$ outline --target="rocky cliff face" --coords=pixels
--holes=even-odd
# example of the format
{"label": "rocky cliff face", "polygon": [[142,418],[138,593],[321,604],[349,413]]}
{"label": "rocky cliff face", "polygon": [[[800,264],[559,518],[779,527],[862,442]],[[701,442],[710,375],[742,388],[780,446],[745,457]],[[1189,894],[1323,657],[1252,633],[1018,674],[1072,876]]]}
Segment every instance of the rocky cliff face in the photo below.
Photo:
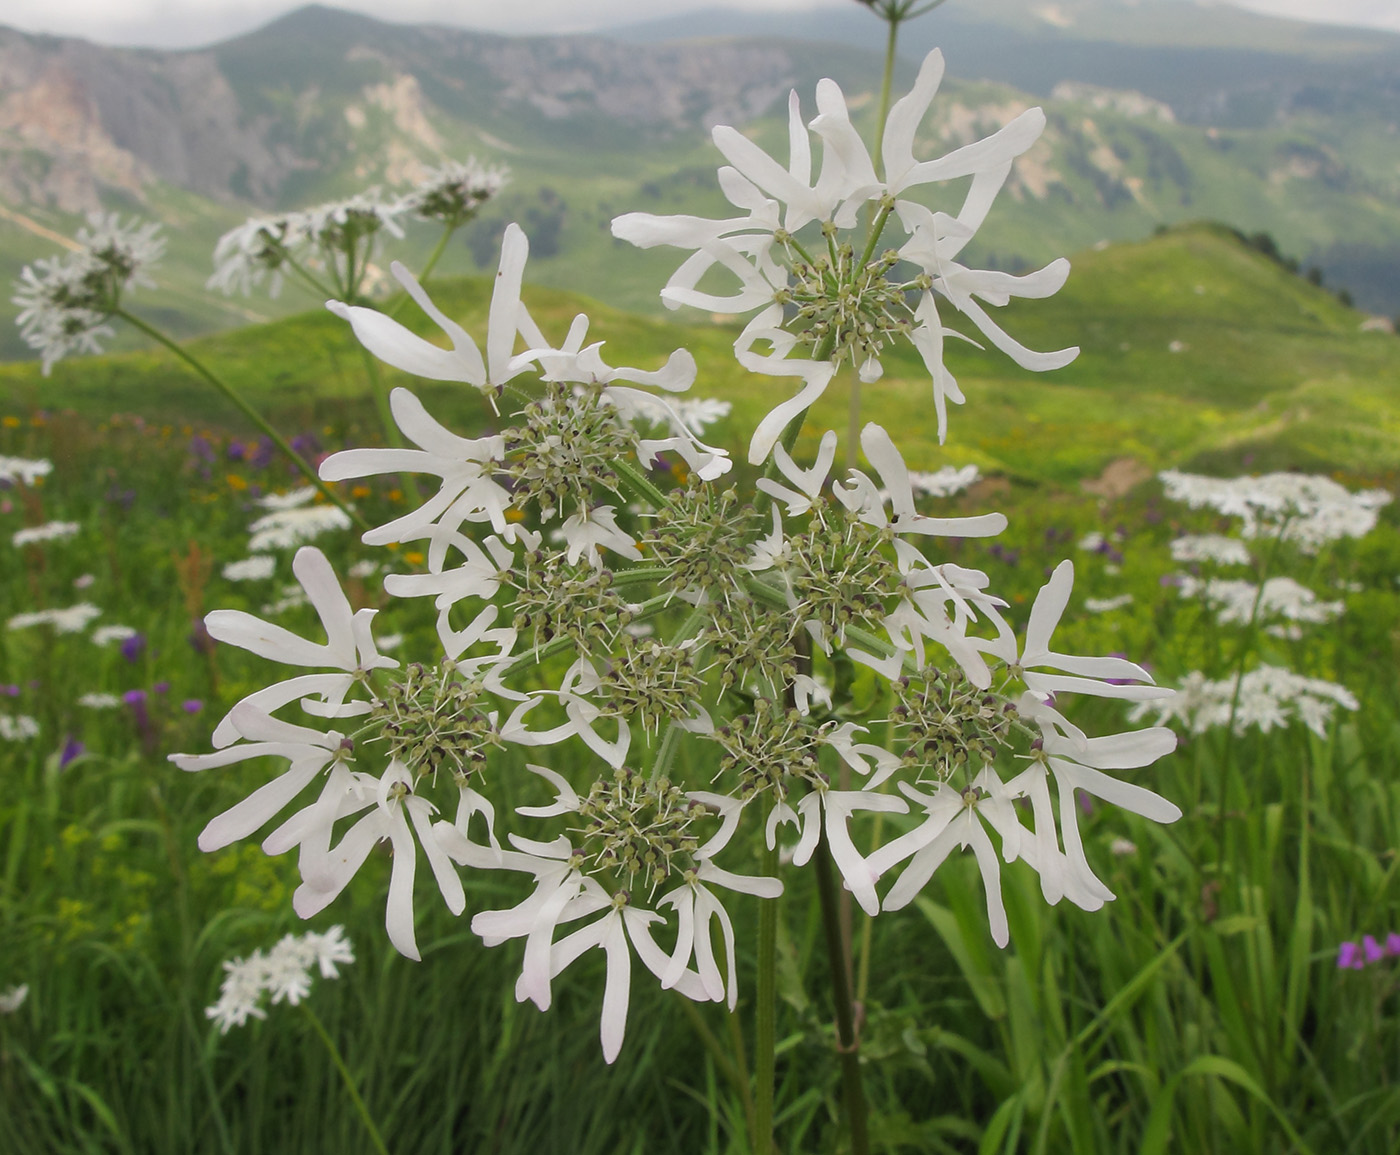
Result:
{"label": "rocky cliff face", "polygon": [[76,212],[94,209],[112,192],[140,202],[154,180],[218,200],[274,206],[296,173],[336,171],[395,182],[410,179],[467,128],[479,134],[524,120],[584,135],[609,128],[654,133],[694,132],[720,122],[743,124],[770,111],[798,78],[791,54],[782,48],[737,44],[636,46],[588,38],[505,39],[453,30],[395,27],[326,9],[309,8],[247,37],[206,51],[176,52],[106,48],[78,40],[33,36],[0,27],[0,201]]}

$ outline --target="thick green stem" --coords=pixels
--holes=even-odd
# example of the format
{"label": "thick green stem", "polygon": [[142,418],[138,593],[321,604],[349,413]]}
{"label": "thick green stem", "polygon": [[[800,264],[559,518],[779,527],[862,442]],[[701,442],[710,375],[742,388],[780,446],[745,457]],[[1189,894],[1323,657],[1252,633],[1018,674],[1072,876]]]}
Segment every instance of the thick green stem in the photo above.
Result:
{"label": "thick green stem", "polygon": [[240,394],[175,341],[140,318],[121,308],[112,314],[121,318],[169,350],[197,374],[216,388],[262,431],[313,486],[363,530],[371,529],[368,522],[323,482],[312,466],[290,446],[276,429],[244,400]]}
{"label": "thick green stem", "polygon": [[[778,899],[764,899],[760,901],[758,928],[754,1060],[754,1086],[751,1144],[754,1155],[772,1155],[776,1057],[777,956]],[[778,844],[775,838],[773,847],[764,851],[762,874],[776,878],[779,868]]]}
{"label": "thick green stem", "polygon": [[853,1155],[869,1155],[868,1115],[859,1066],[859,1042],[841,929],[839,895],[829,846],[824,829],[814,858],[826,941],[836,1022],[837,1048],[840,1059],[845,1105]]}
{"label": "thick green stem", "polygon": [[346,1087],[349,1095],[376,1151],[381,1155],[388,1155],[388,1150],[381,1135],[360,1094],[352,1076],[339,1050],[318,1017],[306,1002],[299,1004],[310,1023],[324,1044]]}

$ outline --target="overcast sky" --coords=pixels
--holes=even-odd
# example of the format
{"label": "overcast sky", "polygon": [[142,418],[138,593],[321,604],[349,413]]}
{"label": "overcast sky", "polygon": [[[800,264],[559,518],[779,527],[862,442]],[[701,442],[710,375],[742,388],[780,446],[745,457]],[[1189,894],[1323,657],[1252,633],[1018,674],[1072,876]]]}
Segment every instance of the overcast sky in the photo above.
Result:
{"label": "overcast sky", "polygon": [[[0,5],[0,23],[31,31],[80,36],[101,42],[169,47],[187,47],[210,43],[254,28],[300,5],[304,0],[4,0]],[[337,6],[403,22],[435,22],[500,32],[570,32],[596,29],[695,9],[725,6],[753,10],[806,10],[825,7],[845,7],[849,0],[690,0],[519,0],[511,5],[492,0],[329,0]],[[1400,0],[1224,0],[1253,10],[1317,21],[1375,26],[1400,31]]]}

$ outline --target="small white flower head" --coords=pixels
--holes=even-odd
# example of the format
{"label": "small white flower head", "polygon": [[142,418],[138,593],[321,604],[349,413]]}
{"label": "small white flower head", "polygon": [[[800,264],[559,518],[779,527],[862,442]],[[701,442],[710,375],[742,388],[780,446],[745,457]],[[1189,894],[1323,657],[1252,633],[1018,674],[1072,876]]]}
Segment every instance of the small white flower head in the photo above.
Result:
{"label": "small white flower head", "polygon": [[[511,835],[514,850],[492,853],[461,838],[445,842],[454,857],[535,876],[535,892],[512,909],[480,912],[471,927],[490,947],[515,938],[525,938],[524,965],[515,989],[517,1001],[531,1000],[543,1011],[552,1004],[551,980],[590,948],[602,948],[608,960],[600,1030],[605,1062],[615,1061],[625,1036],[632,953],[667,987],[697,1001],[726,1001],[732,1011],[737,1000],[733,925],[712,886],[772,898],[782,891],[779,880],[733,875],[711,861],[736,831],[743,805],[728,797],[704,792],[686,793],[663,777],[652,782],[623,766],[593,784],[586,795],[579,795],[562,776],[544,767],[529,766],[557,791],[551,805],[518,808],[518,814],[541,819],[568,817],[581,824],[548,843]],[[664,921],[665,908],[676,915],[676,946],[669,955],[654,939],[653,925]],[[555,941],[561,924],[594,915],[597,919]],[[725,952],[723,970],[716,957],[713,939],[718,929]],[[705,837],[700,828],[718,817],[719,829]]]}
{"label": "small white flower head", "polygon": [[399,238],[404,236],[398,218],[403,211],[398,202],[381,201],[375,188],[352,197],[270,217],[254,217],[220,237],[214,252],[215,271],[205,286],[230,295],[237,291],[245,294],[269,278],[269,294],[276,297],[288,270],[315,264],[332,270],[343,288],[355,294],[366,272],[381,230]]}
{"label": "small white flower head", "polygon": [[427,172],[414,188],[399,201],[402,211],[424,220],[437,222],[448,228],[457,228],[476,217],[483,205],[498,194],[507,182],[509,172],[505,167],[483,165],[472,156],[466,162],[448,161]]}
{"label": "small white flower head", "polygon": [[1179,575],[1178,592],[1185,599],[1201,598],[1214,611],[1217,621],[1223,624],[1248,625],[1254,618],[1264,622],[1280,618],[1290,623],[1315,624],[1325,623],[1340,615],[1345,609],[1343,601],[1323,601],[1312,591],[1285,575],[1267,579],[1262,588],[1248,581],[1233,579],[1213,578],[1203,581],[1190,575]]}
{"label": "small white flower head", "polygon": [[319,504],[299,503],[292,506],[276,509],[255,520],[249,527],[250,539],[247,547],[251,553],[290,548],[312,541],[330,532],[347,529],[352,525],[347,514],[337,506],[327,503]]}
{"label": "small white flower head", "polygon": [[1092,598],[1086,598],[1084,602],[1084,608],[1090,612],[1098,614],[1111,612],[1125,608],[1134,602],[1134,596],[1130,593],[1125,593],[1109,598],[1102,599]]}
{"label": "small white flower head", "polygon": [[946,466],[934,472],[910,472],[909,479],[915,493],[933,497],[951,497],[966,491],[979,481],[981,476],[980,471],[974,463],[962,467]]}
{"label": "small white flower head", "polygon": [[40,732],[40,727],[35,719],[26,715],[12,715],[0,714],[0,739],[11,742],[28,741],[38,736]]}
{"label": "small white flower head", "polygon": [[1172,559],[1180,563],[1203,562],[1224,566],[1251,564],[1251,558],[1248,548],[1242,541],[1219,534],[1187,535],[1174,539],[1170,546]]}
{"label": "small white flower head", "polygon": [[58,634],[83,632],[91,621],[101,615],[101,609],[88,603],[79,603],[69,607],[17,614],[7,620],[7,629],[14,630],[49,624]]}
{"label": "small white flower head", "polygon": [[225,973],[218,1002],[205,1009],[207,1015],[225,1035],[235,1026],[243,1026],[249,1018],[265,1019],[268,1015],[262,1004],[264,995],[271,995],[271,1003],[297,1005],[309,995],[314,980],[313,967],[326,979],[338,978],[338,966],[355,962],[353,950],[341,927],[336,926],[326,933],[308,932],[300,936],[287,934],[265,954],[260,949],[248,957],[229,960],[223,964]]}
{"label": "small white flower head", "polygon": [[27,999],[29,992],[28,983],[11,987],[0,995],[0,1014],[15,1014]]}
{"label": "small white flower head", "polygon": [[1324,544],[1346,537],[1361,538],[1377,525],[1379,510],[1393,499],[1386,489],[1353,493],[1329,477],[1282,472],[1225,479],[1168,470],[1158,474],[1168,497],[1188,504],[1192,508],[1209,508],[1241,519],[1241,535],[1246,539],[1282,537],[1306,553],[1316,553]]}
{"label": "small white flower head", "polygon": [[114,624],[97,628],[90,636],[93,643],[100,646],[107,646],[114,642],[121,642],[137,636],[138,631],[131,627],[123,625]]}
{"label": "small white flower head", "polygon": [[92,692],[81,695],[77,700],[77,704],[87,709],[104,710],[118,708],[122,703],[121,698],[115,694],[104,692]]}
{"label": "small white flower head", "polygon": [[223,577],[227,580],[236,582],[264,580],[272,576],[276,568],[276,560],[274,556],[265,554],[256,554],[247,558],[226,564],[221,571]]}
{"label": "small white flower head", "polygon": [[144,274],[161,256],[166,244],[158,234],[161,226],[155,222],[123,224],[117,214],[90,214],[87,226],[78,231],[74,250],[60,257],[42,259],[22,269],[12,301],[21,308],[16,321],[26,342],[41,353],[44,374],[48,374],[55,362],[74,352],[100,352],[99,339],[113,334],[106,322],[121,306],[123,296],[132,286],[153,284]]}
{"label": "small white flower head", "polygon": [[59,540],[74,536],[80,531],[81,525],[76,522],[53,521],[37,526],[27,527],[12,534],[12,542],[17,547]]}
{"label": "small white flower head", "polygon": [[1198,671],[1187,675],[1173,697],[1162,702],[1136,704],[1129,713],[1134,722],[1153,714],[1157,725],[1177,721],[1195,734],[1231,724],[1233,707],[1233,728],[1240,735],[1254,727],[1264,733],[1298,721],[1325,740],[1328,726],[1337,707],[1354,712],[1360,707],[1357,698],[1345,687],[1322,679],[1310,678],[1278,666],[1262,665],[1235,679],[1210,680]]}
{"label": "small white flower head", "polygon": [[0,456],[0,481],[12,484],[16,483],[32,486],[40,479],[49,475],[53,468],[51,461],[40,459],[29,459],[6,456]]}

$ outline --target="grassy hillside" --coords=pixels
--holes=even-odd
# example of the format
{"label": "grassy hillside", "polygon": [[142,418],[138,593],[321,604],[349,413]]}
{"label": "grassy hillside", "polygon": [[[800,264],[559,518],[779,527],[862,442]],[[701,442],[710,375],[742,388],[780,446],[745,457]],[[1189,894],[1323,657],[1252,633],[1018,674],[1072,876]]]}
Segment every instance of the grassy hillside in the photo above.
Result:
{"label": "grassy hillside", "polygon": [[[885,380],[865,390],[865,415],[902,430],[905,450],[919,467],[970,461],[1018,479],[1066,482],[1095,476],[1117,458],[1132,457],[1148,467],[1222,460],[1256,468],[1336,468],[1371,473],[1400,468],[1400,419],[1392,402],[1400,380],[1400,339],[1389,333],[1360,331],[1363,316],[1216,226],[1196,225],[1078,255],[1067,289],[1048,302],[1015,301],[1004,317],[1007,330],[1035,349],[1078,343],[1084,351],[1072,366],[1047,376],[1023,372],[1001,355],[957,345],[949,360],[970,401],[951,412],[949,444],[938,447],[927,376],[916,356],[904,352],[889,360]],[[317,311],[196,341],[197,352],[261,407],[289,425],[375,435],[361,352],[340,320]],[[692,349],[702,367],[695,394],[730,399],[735,409],[719,439],[736,447],[787,387],[776,381],[759,388],[734,364],[729,347],[739,325],[687,312],[674,321],[629,314],[563,291],[534,286],[526,299],[545,331],[560,340],[575,312],[586,311],[612,362],[656,366],[678,345]],[[0,397],[6,410],[69,408],[95,417],[124,410],[162,421],[238,426],[221,399],[161,352],[141,352],[64,362],[45,380],[31,364],[0,365]],[[484,333],[489,284],[483,278],[453,278],[435,283],[434,296],[473,333]],[[424,386],[435,407],[466,428],[489,419],[489,411],[470,387]],[[842,378],[814,412],[807,431],[845,427],[846,387]],[[431,323],[410,307],[402,319],[429,334]],[[389,383],[412,383],[390,371]]]}

